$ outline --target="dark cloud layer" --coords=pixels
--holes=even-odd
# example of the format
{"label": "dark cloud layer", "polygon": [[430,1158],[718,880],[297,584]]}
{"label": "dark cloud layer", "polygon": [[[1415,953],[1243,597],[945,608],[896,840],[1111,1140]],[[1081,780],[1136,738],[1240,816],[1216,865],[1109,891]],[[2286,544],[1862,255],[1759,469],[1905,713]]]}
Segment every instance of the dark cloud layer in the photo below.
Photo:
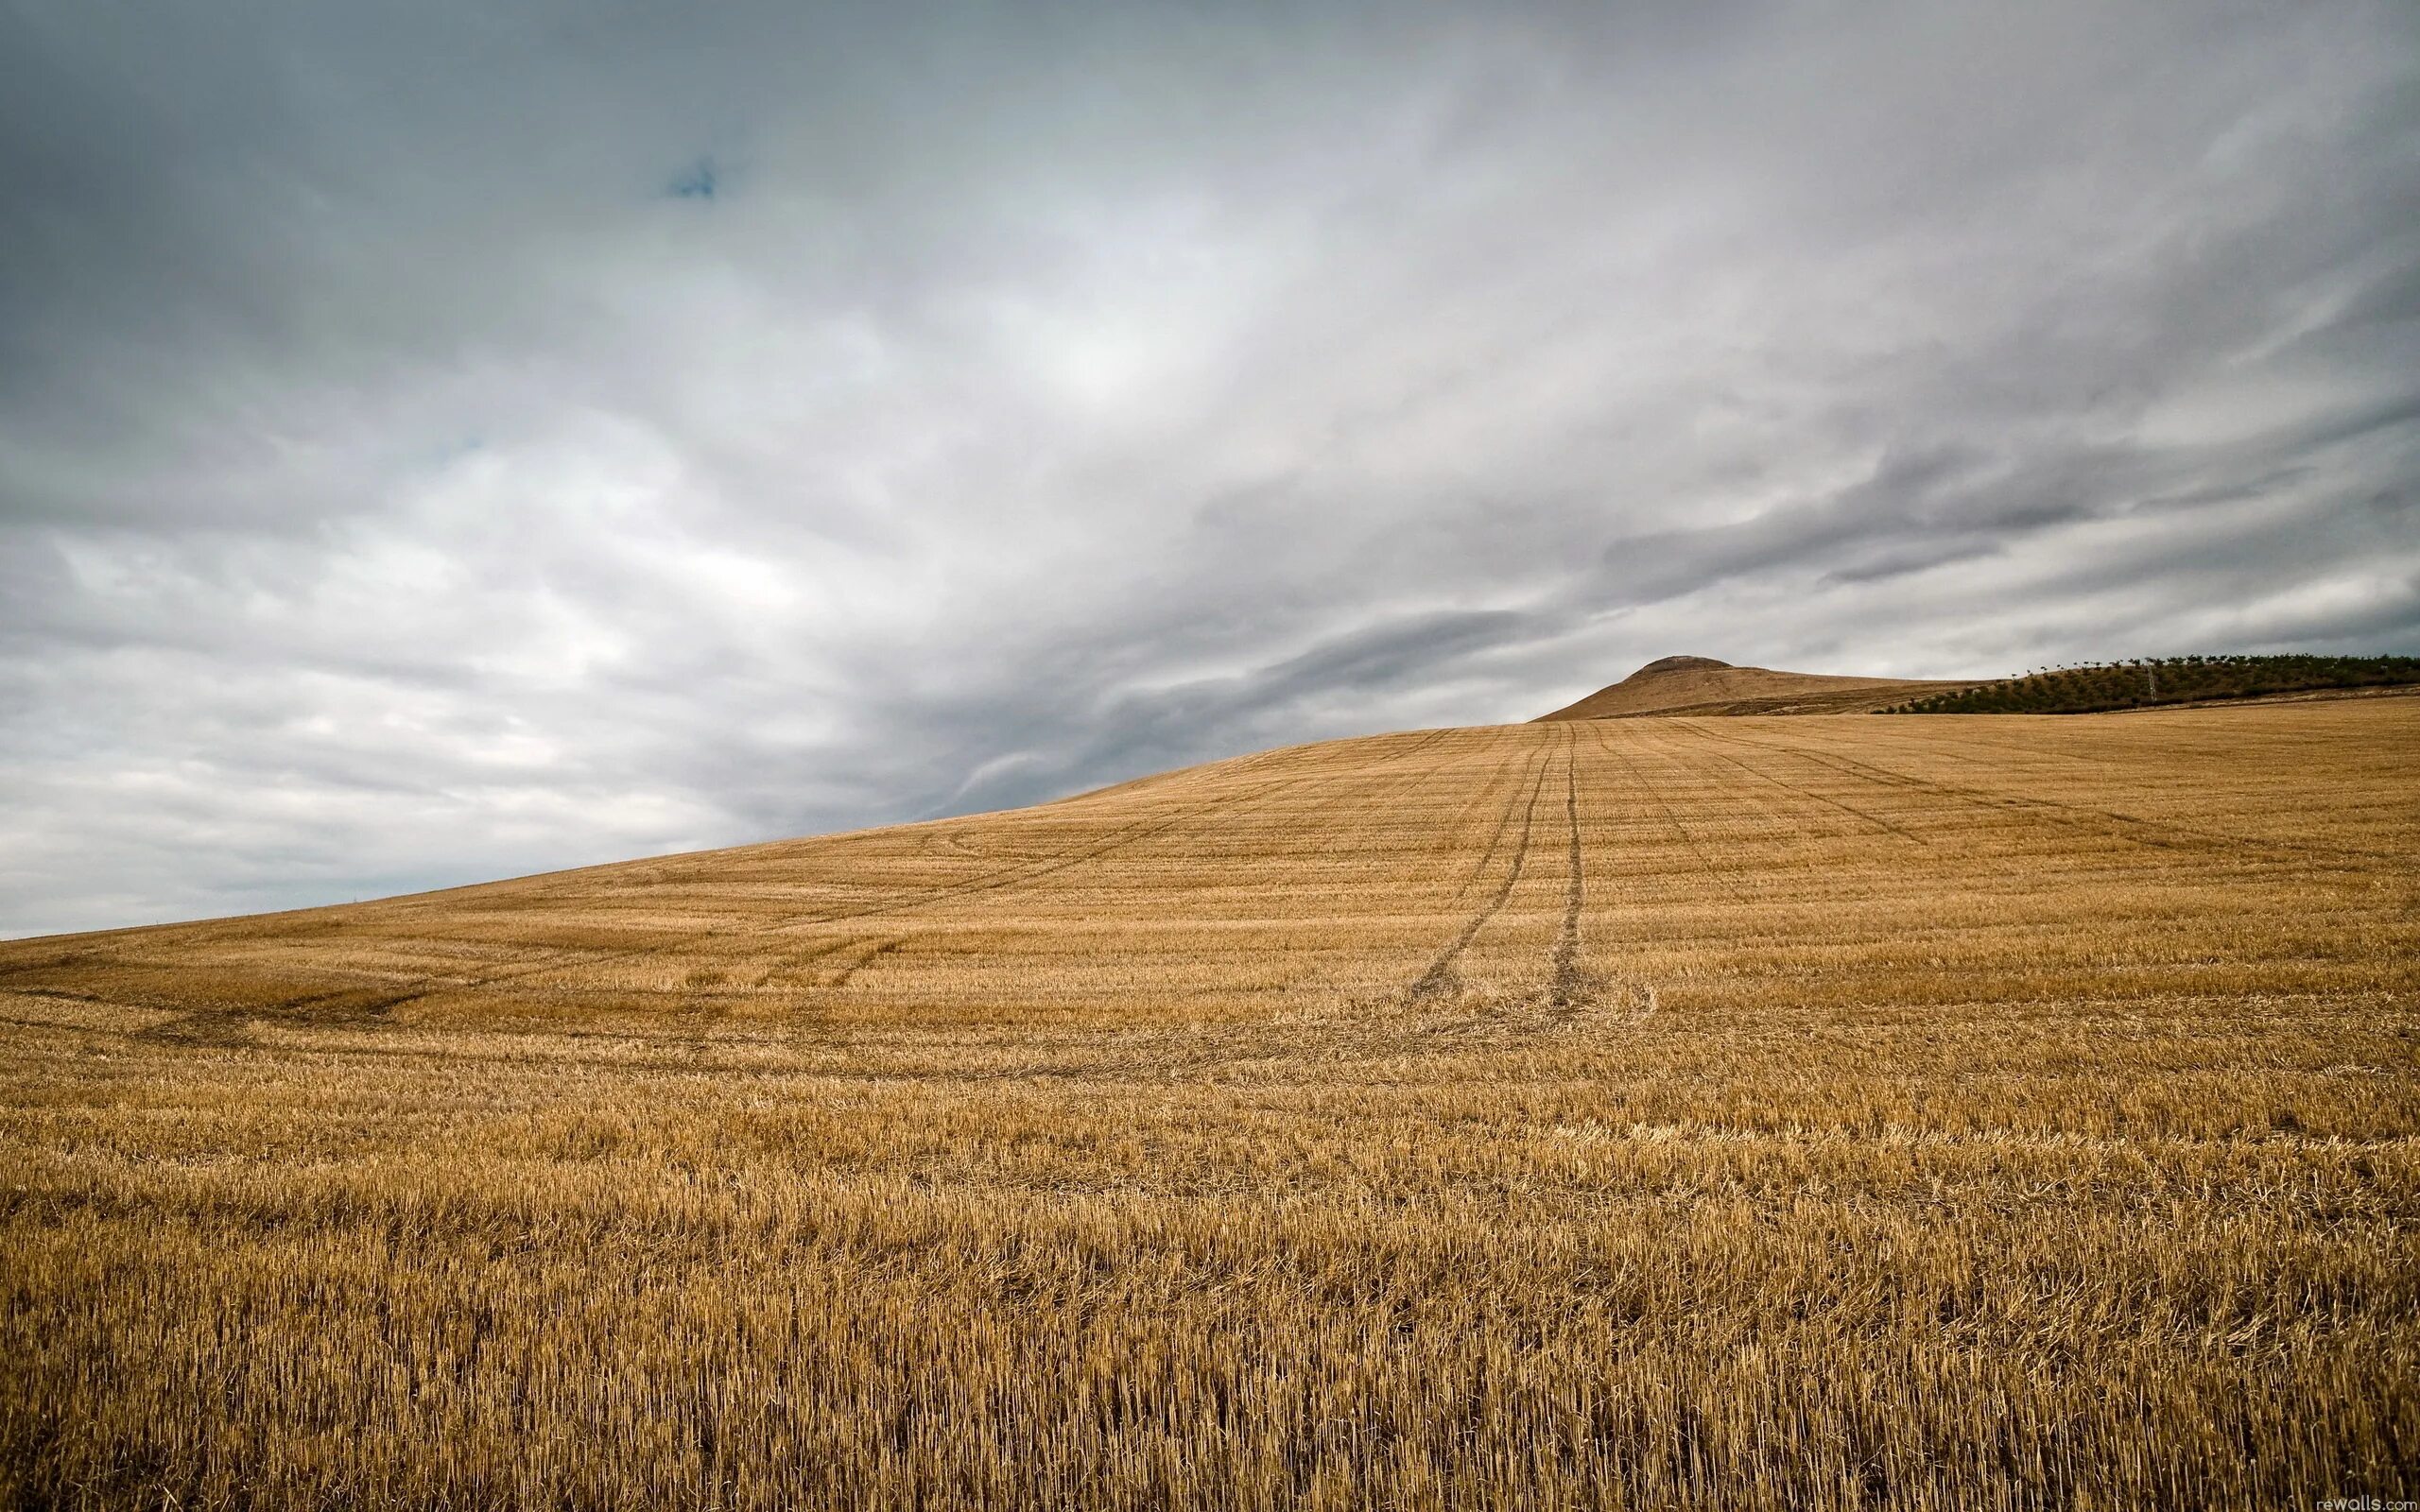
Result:
{"label": "dark cloud layer", "polygon": [[1676,651],[1824,670],[1962,676],[2083,656],[2216,649],[2420,649],[2420,25],[2408,4],[1366,7],[216,6],[36,3],[0,11],[0,935],[299,904],[636,854],[1026,801],[1199,759],[1329,734],[1525,717]]}

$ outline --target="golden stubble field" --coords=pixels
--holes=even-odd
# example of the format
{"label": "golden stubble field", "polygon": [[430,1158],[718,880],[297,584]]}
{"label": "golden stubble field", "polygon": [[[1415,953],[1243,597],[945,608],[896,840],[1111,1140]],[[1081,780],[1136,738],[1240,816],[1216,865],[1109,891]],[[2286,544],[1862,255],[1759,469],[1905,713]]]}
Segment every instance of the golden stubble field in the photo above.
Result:
{"label": "golden stubble field", "polygon": [[1027,811],[628,865],[329,911],[0,945],[0,1493],[16,1505],[325,1507],[2308,1507],[2317,1498],[2420,1496],[2420,697],[2109,716],[1637,720],[1419,732],[1270,752]]}

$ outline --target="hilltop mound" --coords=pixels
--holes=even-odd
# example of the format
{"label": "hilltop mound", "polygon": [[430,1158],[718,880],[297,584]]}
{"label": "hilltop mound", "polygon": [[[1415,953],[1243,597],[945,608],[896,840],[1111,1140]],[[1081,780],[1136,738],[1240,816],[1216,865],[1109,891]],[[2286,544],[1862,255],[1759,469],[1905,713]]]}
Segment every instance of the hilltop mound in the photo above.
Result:
{"label": "hilltop mound", "polygon": [[1709,658],[1683,655],[1653,661],[1625,679],[1544,716],[1537,722],[1681,714],[1713,715],[1866,713],[1918,698],[1968,689],[1973,683],[1807,674],[1738,666]]}

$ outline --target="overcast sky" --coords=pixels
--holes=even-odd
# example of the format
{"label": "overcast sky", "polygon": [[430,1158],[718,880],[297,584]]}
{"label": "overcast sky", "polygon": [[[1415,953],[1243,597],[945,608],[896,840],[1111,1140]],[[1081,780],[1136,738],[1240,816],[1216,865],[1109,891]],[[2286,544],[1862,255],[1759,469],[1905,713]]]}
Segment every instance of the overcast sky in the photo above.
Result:
{"label": "overcast sky", "polygon": [[2420,7],[2363,2],[1453,6],[1042,4],[988,7],[0,0],[0,936],[345,900],[589,862],[1019,803],[1194,761],[1336,734],[1530,717],[1673,652],[1826,672],[1983,676],[2055,660],[2212,650],[2420,651]]}

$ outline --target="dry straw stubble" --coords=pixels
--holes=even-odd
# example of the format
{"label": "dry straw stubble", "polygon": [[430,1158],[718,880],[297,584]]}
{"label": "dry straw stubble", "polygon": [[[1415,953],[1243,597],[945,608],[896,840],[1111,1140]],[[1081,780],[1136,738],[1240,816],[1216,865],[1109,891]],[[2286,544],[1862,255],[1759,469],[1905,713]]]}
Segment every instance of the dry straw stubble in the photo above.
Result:
{"label": "dry straw stubble", "polygon": [[2420,1276],[2408,1259],[2420,1199],[2418,699],[2076,718],[1634,720],[1414,733],[1265,753],[1016,813],[631,864],[351,908],[1,946],[0,1486],[18,1505],[328,1506],[2251,1506],[2420,1493]]}

